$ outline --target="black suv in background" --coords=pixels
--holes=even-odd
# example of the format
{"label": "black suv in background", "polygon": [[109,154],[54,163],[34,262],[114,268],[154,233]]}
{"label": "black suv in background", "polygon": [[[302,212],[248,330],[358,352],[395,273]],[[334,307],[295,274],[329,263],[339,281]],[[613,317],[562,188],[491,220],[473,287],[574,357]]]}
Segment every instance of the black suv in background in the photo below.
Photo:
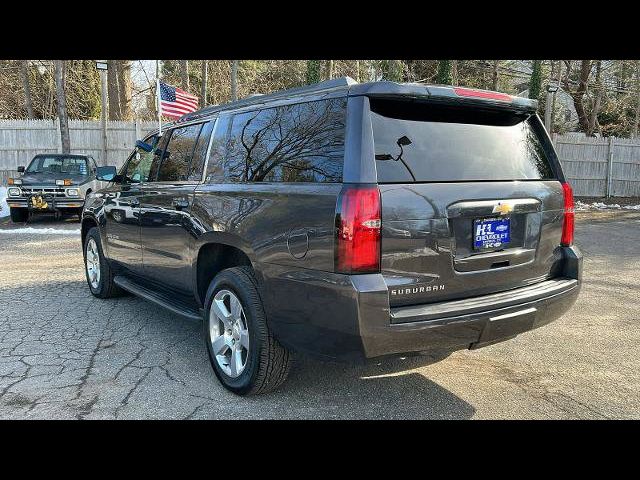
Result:
{"label": "black suv in background", "polygon": [[98,177],[112,182],[109,187],[89,196],[81,226],[87,278],[92,294],[105,299],[126,290],[163,306],[180,315],[203,322],[205,340],[214,372],[225,387],[241,395],[271,391],[285,379],[295,350],[331,358],[354,359],[482,347],[543,325],[561,316],[576,301],[581,285],[581,254],[573,244],[573,197],[548,136],[536,112],[536,102],[499,93],[451,87],[383,82],[360,84],[347,78],[206,108],[187,116],[141,142],[118,173],[114,167],[99,167]]}

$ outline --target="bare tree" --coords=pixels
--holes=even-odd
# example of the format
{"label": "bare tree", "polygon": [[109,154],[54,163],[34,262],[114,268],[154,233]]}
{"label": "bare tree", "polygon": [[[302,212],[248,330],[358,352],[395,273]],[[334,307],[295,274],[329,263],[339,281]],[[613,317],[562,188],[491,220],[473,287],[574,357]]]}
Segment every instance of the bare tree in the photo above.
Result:
{"label": "bare tree", "polygon": [[588,86],[588,82],[592,67],[591,60],[582,60],[580,64],[580,69],[578,75],[578,84],[576,88],[572,89],[570,78],[572,63],[571,59],[565,62],[567,70],[563,82],[566,91],[570,94],[573,99],[574,105],[578,118],[578,122],[581,129],[587,135],[589,131],[589,116],[587,115],[584,103],[584,99]]}
{"label": "bare tree", "polygon": [[32,101],[31,96],[31,89],[29,79],[29,69],[28,60],[21,60],[21,71],[25,100],[25,108],[29,119],[35,118],[34,114]]}
{"label": "bare tree", "polygon": [[499,60],[495,60],[493,61],[492,74],[492,90],[497,92],[499,80],[499,74],[498,70],[499,66]]}
{"label": "bare tree", "polygon": [[330,81],[333,77],[334,71],[334,61],[329,59],[326,63],[326,79]]}
{"label": "bare tree", "polygon": [[201,94],[202,106],[205,106],[207,103],[207,89],[208,73],[208,69],[207,60],[202,60],[201,71]]}
{"label": "bare tree", "polygon": [[54,60],[55,68],[56,97],[57,101],[57,110],[60,123],[60,130],[62,149],[62,153],[69,154],[70,152],[70,139],[68,123],[65,89],[65,84],[64,60]]}
{"label": "bare tree", "polygon": [[231,70],[231,93],[232,101],[238,100],[237,99],[237,79],[238,63],[237,59],[232,61]]}
{"label": "bare tree", "polygon": [[601,60],[596,60],[596,75],[594,89],[594,97],[592,109],[589,119],[589,127],[587,133],[588,136],[592,136],[596,130],[596,129],[600,130],[600,126],[598,122],[597,116],[599,112],[601,106],[603,93],[603,88],[601,80]]}
{"label": "bare tree", "polygon": [[181,81],[182,85],[182,89],[187,92],[188,92],[190,87],[189,84],[188,64],[188,60],[181,60],[180,63]]}

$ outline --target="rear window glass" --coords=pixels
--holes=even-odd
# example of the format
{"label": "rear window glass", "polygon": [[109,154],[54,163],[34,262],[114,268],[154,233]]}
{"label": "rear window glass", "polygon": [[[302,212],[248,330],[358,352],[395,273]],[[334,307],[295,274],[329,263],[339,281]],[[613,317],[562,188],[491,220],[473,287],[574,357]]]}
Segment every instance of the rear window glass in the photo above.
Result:
{"label": "rear window glass", "polygon": [[402,183],[423,182],[524,180],[552,179],[554,175],[545,151],[539,128],[529,116],[505,112],[400,101],[379,100],[371,99],[371,106],[378,181],[382,183],[398,182]]}

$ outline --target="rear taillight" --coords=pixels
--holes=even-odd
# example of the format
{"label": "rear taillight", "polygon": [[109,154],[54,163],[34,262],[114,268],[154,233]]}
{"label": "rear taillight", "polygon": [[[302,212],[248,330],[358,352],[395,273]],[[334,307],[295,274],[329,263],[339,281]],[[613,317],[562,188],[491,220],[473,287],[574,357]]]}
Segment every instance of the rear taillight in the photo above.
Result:
{"label": "rear taillight", "polygon": [[372,273],[380,271],[381,206],[380,193],[378,187],[362,186],[345,186],[344,186],[339,196],[336,211],[336,228],[335,267],[337,272],[350,274],[355,273]]}
{"label": "rear taillight", "polygon": [[457,96],[466,97],[470,97],[488,99],[509,102],[511,102],[513,99],[511,95],[495,92],[457,87],[453,89]]}
{"label": "rear taillight", "polygon": [[574,210],[574,205],[573,192],[571,186],[567,183],[562,183],[564,199],[564,215],[562,232],[561,245],[566,246],[572,246],[574,239],[574,219],[575,215]]}

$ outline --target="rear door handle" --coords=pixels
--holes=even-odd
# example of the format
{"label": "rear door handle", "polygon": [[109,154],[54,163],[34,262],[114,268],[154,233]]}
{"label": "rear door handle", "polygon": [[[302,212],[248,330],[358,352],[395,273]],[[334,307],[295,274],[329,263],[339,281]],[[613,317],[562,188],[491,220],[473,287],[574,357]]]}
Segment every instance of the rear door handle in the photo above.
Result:
{"label": "rear door handle", "polygon": [[189,207],[189,203],[188,200],[182,199],[174,199],[172,203],[173,207],[174,207],[178,210],[184,209]]}

